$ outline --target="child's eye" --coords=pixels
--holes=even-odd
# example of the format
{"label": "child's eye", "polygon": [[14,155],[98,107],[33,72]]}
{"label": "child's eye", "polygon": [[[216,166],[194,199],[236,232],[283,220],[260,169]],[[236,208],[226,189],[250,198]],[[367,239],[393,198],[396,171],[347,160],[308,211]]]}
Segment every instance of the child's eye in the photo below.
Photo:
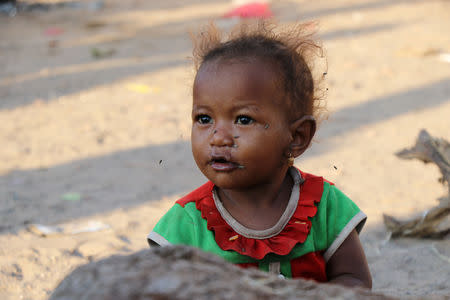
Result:
{"label": "child's eye", "polygon": [[196,118],[197,122],[199,122],[201,124],[211,124],[212,122],[212,118],[210,116],[202,114],[203,115],[198,115]]}
{"label": "child's eye", "polygon": [[244,125],[248,125],[252,123],[253,123],[254,120],[251,117],[243,115],[242,116],[238,116],[236,119],[236,124]]}

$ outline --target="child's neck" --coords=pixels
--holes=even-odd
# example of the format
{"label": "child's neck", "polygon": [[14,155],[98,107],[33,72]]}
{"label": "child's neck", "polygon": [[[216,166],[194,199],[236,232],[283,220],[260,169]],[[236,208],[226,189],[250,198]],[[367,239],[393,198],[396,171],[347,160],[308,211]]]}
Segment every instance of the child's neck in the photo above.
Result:
{"label": "child's neck", "polygon": [[278,221],[284,212],[289,201],[294,181],[287,171],[285,177],[278,182],[273,182],[269,184],[247,189],[218,189],[218,193],[222,203],[225,208],[239,223],[248,228],[256,230],[263,230],[273,227]]}

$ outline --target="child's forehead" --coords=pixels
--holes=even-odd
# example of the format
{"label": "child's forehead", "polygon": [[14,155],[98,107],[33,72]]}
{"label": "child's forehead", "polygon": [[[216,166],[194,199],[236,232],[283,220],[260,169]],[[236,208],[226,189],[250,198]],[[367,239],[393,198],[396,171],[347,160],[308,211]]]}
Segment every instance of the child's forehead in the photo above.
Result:
{"label": "child's forehead", "polygon": [[194,85],[194,92],[197,90],[204,92],[212,89],[212,92],[225,89],[236,91],[258,93],[263,88],[271,88],[271,92],[281,93],[278,85],[276,84],[279,80],[277,74],[266,64],[260,62],[238,61],[233,61],[225,62],[221,62],[212,62],[207,64],[198,71]]}
{"label": "child's forehead", "polygon": [[[283,110],[289,110],[289,104],[286,100],[286,96],[283,84],[280,82],[278,73],[274,71],[272,67],[263,61],[251,60],[243,60],[223,61],[210,61],[199,69],[194,85],[193,98],[196,105],[201,103],[207,105],[217,99],[225,100],[236,99],[236,103],[226,102],[234,107],[241,105],[246,106],[250,109],[257,107],[264,107],[268,106],[280,108]],[[225,102],[220,102],[222,107],[225,109]]]}
{"label": "child's forehead", "polygon": [[277,68],[274,68],[273,63],[255,58],[236,58],[232,59],[216,59],[212,61],[205,62],[199,69],[196,75],[194,84],[204,81],[210,82],[210,83],[216,79],[239,80],[235,83],[245,83],[246,85],[258,87],[263,84],[266,85],[268,84],[272,86],[281,93],[284,93],[283,85],[279,83],[284,80],[282,80]]}

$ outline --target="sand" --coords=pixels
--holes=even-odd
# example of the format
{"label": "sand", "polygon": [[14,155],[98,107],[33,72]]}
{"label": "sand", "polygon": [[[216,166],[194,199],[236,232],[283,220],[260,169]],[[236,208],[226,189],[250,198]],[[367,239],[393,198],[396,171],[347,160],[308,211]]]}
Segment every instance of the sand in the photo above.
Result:
{"label": "sand", "polygon": [[[189,58],[191,49],[188,33],[216,17],[220,27],[228,28],[236,21],[219,19],[231,6],[231,1],[181,1],[107,0],[100,11],[69,8],[23,13],[13,18],[0,16],[0,299],[46,299],[56,285],[76,266],[114,254],[127,254],[147,247],[146,235],[177,198],[203,183],[205,179],[196,168],[190,149],[190,111],[193,68]],[[436,199],[447,191],[438,181],[439,173],[435,166],[397,159],[394,152],[413,145],[420,128],[425,128],[434,136],[450,139],[450,63],[444,59],[450,54],[450,2],[442,0],[412,1],[363,0],[333,1],[274,0],[270,6],[280,23],[315,20],[326,51],[328,68],[323,87],[327,88],[328,119],[321,124],[313,145],[295,164],[305,171],[319,174],[332,181],[356,202],[369,217],[361,237],[373,276],[373,290],[391,295],[429,297],[450,295],[450,240],[391,240],[382,223],[382,213],[405,217],[419,213],[436,204]],[[68,231],[44,237],[27,230],[30,224],[83,226],[88,221],[99,221],[108,228],[93,232],[75,233]]]}

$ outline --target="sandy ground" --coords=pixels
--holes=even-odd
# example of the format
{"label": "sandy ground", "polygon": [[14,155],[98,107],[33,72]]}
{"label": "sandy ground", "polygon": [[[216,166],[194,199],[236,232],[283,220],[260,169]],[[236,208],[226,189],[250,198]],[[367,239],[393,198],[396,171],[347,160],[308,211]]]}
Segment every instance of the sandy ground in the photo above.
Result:
{"label": "sandy ground", "polygon": [[[0,299],[45,299],[60,280],[78,265],[113,254],[127,254],[147,247],[146,236],[158,219],[177,198],[205,181],[194,165],[189,146],[191,86],[193,71],[189,58],[191,46],[187,32],[215,17],[223,28],[233,22],[219,19],[230,7],[230,1],[202,0],[129,1],[107,0],[102,10],[66,9],[18,14],[15,18],[0,16]],[[450,139],[450,64],[442,59],[442,53],[450,53],[450,2],[442,0],[407,1],[395,0],[302,1],[298,0],[273,0],[272,9],[280,23],[317,20],[328,58],[328,73],[326,81],[329,119],[321,125],[315,143],[295,164],[303,170],[321,175],[336,183],[370,216],[362,237],[373,276],[375,291],[398,296],[450,296],[450,240],[390,240],[382,224],[383,212],[405,218],[433,206],[446,189],[438,183],[439,173],[435,166],[397,159],[393,153],[413,144],[420,129],[425,128],[434,136]],[[109,228],[95,232],[42,237],[27,230],[27,226],[34,223],[48,225],[73,224],[80,226],[89,221],[103,222]],[[105,53],[105,57],[96,58],[94,53]]]}

